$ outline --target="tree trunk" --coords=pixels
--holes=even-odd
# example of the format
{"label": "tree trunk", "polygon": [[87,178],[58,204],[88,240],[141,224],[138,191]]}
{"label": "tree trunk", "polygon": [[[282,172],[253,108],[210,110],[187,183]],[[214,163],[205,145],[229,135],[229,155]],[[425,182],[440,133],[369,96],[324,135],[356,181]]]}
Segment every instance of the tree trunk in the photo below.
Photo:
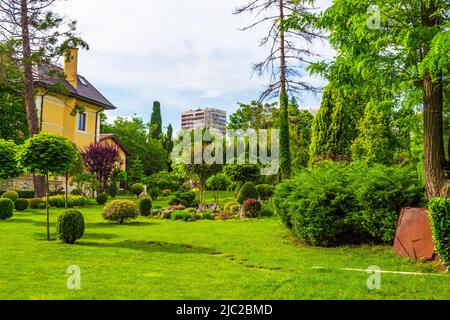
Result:
{"label": "tree trunk", "polygon": [[280,117],[279,121],[280,125],[280,165],[281,173],[283,178],[289,178],[291,175],[291,164],[290,143],[288,115],[288,107],[287,86],[286,65],[285,42],[285,33],[283,29],[284,13],[284,0],[279,0],[280,18]]}
{"label": "tree trunk", "polygon": [[[445,152],[443,134],[443,85],[442,74],[439,74],[433,78],[431,74],[427,71],[422,80],[422,86],[424,97],[424,140],[425,180],[427,192],[430,199],[436,197],[445,197],[449,196],[449,181],[446,174],[448,163],[445,157]],[[422,26],[430,28],[439,25],[439,15],[436,14],[437,6],[435,0],[421,1],[421,10]],[[424,48],[424,56],[429,52],[429,46]]]}
{"label": "tree trunk", "polygon": [[47,240],[50,241],[50,230],[49,211],[49,194],[48,196],[49,188],[49,174],[47,173],[45,178],[46,178],[45,196],[46,198],[46,218],[47,236]]}
{"label": "tree trunk", "polygon": [[[21,0],[21,27],[22,39],[23,71],[25,99],[25,103],[29,133],[30,137],[39,133],[39,129],[36,106],[34,92],[34,80],[32,70],[31,51],[29,31],[28,6],[27,0]],[[45,193],[45,178],[40,176],[33,175],[35,195],[35,197],[43,197]]]}

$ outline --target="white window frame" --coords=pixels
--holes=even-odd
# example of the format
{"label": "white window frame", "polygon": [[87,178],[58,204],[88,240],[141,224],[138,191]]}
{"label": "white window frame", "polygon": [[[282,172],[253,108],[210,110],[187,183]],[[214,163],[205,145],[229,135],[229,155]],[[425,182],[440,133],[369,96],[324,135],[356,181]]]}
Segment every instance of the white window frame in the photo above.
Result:
{"label": "white window frame", "polygon": [[[86,112],[79,112],[77,116],[77,131],[81,133],[87,133],[88,121],[88,113]],[[81,114],[83,114],[85,115],[84,122],[84,130],[81,130],[79,125],[80,123],[80,118]]]}

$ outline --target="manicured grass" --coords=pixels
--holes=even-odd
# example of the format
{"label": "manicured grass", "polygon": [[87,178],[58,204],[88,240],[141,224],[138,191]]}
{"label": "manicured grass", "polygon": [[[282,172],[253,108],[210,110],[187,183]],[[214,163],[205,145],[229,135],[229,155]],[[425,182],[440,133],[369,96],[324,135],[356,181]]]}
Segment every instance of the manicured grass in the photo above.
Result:
{"label": "manicured grass", "polygon": [[[2,247],[0,253],[0,299],[435,299],[439,298],[450,299],[450,275],[439,275],[435,263],[418,263],[395,257],[389,247],[377,246],[347,247],[326,249],[302,246],[295,241],[276,217],[249,221],[200,221],[191,223],[155,220],[140,217],[136,222],[124,225],[111,224],[103,221],[100,215],[101,206],[92,206],[81,209],[86,221],[86,235],[75,245],[66,245],[57,241],[45,242],[45,210],[29,210],[15,214],[12,219],[0,222],[0,242]],[[365,269],[375,264],[384,270],[422,272],[429,275],[382,274],[381,290],[369,291],[366,284],[369,275],[364,272],[343,271],[339,268]],[[81,290],[68,290],[65,284],[69,275],[65,271],[70,264],[81,267]],[[51,216],[53,233],[57,216],[64,210],[52,209]]]}

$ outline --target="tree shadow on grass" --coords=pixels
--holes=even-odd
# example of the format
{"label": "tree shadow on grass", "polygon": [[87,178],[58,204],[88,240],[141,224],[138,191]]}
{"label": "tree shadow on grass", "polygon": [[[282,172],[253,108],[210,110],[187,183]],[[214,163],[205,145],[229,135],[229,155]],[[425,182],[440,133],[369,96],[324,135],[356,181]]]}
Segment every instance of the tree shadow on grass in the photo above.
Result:
{"label": "tree shadow on grass", "polygon": [[180,244],[164,242],[148,241],[138,241],[127,240],[118,242],[110,243],[101,243],[93,242],[81,241],[76,244],[79,246],[95,247],[108,248],[117,248],[139,250],[144,251],[150,253],[154,252],[158,252],[178,254],[208,254],[210,255],[221,254],[218,250],[210,248],[193,246],[188,244]]}
{"label": "tree shadow on grass", "polygon": [[142,222],[138,221],[140,222],[133,222],[125,223],[121,225],[119,223],[107,222],[87,223],[85,225],[86,229],[95,228],[106,228],[117,227],[117,228],[130,226],[132,227],[147,226],[151,226],[158,225],[157,223],[151,222]]}

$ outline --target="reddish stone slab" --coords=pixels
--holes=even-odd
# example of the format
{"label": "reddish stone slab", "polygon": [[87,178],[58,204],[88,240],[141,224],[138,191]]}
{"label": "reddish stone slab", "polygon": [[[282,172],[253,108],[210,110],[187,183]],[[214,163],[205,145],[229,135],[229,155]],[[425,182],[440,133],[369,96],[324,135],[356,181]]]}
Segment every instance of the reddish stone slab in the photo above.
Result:
{"label": "reddish stone slab", "polygon": [[426,210],[421,208],[404,208],[401,212],[395,238],[394,247],[394,253],[402,257],[408,257],[414,259],[432,259],[434,256],[434,242],[432,238],[432,230],[428,214]]}

